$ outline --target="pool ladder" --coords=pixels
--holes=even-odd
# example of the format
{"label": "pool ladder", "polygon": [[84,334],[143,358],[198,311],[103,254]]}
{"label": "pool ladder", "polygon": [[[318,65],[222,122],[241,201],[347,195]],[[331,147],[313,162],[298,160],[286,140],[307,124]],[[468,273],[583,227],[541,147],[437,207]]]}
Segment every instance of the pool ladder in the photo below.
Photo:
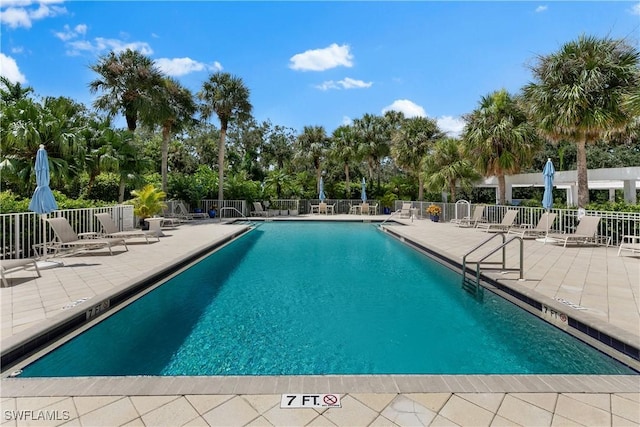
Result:
{"label": "pool ladder", "polygon": [[222,207],[220,211],[220,219],[222,220],[224,211],[229,210],[233,211],[239,214],[244,220],[244,222],[250,224],[253,228],[257,227],[257,224],[253,221],[251,220],[247,217],[235,207]]}
{"label": "pool ladder", "polygon": [[[523,238],[516,236],[507,239],[505,233],[498,232],[482,242],[468,252],[463,256],[462,273],[462,288],[477,298],[481,300],[484,294],[484,287],[480,286],[481,274],[481,270],[501,270],[502,272],[515,271],[519,271],[519,280],[523,280],[523,265],[524,253]],[[519,241],[519,268],[506,268],[506,246],[515,241]],[[467,261],[468,256],[486,245],[499,235],[502,239],[502,243],[487,253],[481,258],[475,261]],[[501,250],[502,252],[502,261],[485,261],[492,255]],[[468,264],[475,264],[475,272],[468,272]],[[498,265],[498,267],[489,267],[493,265]]]}

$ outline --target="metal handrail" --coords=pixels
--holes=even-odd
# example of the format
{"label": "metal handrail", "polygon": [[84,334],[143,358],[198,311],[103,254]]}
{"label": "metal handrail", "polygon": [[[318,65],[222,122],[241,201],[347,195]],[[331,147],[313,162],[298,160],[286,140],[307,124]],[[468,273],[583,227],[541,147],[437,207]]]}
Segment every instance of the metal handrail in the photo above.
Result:
{"label": "metal handrail", "polygon": [[235,207],[222,207],[220,210],[220,219],[224,218],[223,217],[222,213],[226,210],[231,210],[237,212],[243,218],[252,225],[256,226],[258,225],[247,217]]}
{"label": "metal handrail", "polygon": [[[482,264],[501,264],[501,271],[519,271],[519,280],[523,280],[524,250],[523,240],[520,236],[515,236],[507,240],[505,234],[500,232],[493,235],[476,246],[469,251],[463,256],[462,277],[463,287],[465,287],[465,281],[467,277],[467,256],[479,249],[498,236],[502,238],[502,243],[478,260],[471,263],[476,264],[475,287],[474,292],[478,295],[480,288],[480,275]],[[519,268],[506,268],[506,246],[515,240],[520,240]],[[498,250],[502,250],[502,262],[485,262],[486,259],[497,252]]]}
{"label": "metal handrail", "polygon": [[382,223],[379,224],[379,227],[381,227],[395,215],[401,212],[401,208],[400,210],[395,211],[389,215],[389,217],[385,219]]}

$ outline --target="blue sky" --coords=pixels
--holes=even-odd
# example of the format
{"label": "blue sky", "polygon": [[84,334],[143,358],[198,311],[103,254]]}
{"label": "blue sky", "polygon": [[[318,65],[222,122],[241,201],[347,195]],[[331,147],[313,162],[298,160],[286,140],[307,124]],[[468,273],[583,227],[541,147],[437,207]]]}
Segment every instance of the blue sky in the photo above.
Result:
{"label": "blue sky", "polygon": [[110,51],[135,48],[156,61],[160,68],[196,93],[211,73],[221,70],[241,77],[250,90],[254,117],[301,131],[305,125],[322,125],[330,134],[335,128],[367,113],[380,114],[391,108],[410,116],[421,115],[437,119],[440,127],[454,135],[462,129],[461,116],[476,108],[481,97],[504,87],[513,94],[532,79],[529,68],[537,56],[555,52],[563,44],[583,34],[624,38],[637,47],[640,39],[640,2],[578,2],[538,1],[464,2],[460,1],[364,2],[305,2],[117,1],[1,0],[0,5],[1,40],[0,75],[32,87],[39,96],[67,96],[91,106],[94,96],[88,92],[88,83],[97,77],[88,67]]}

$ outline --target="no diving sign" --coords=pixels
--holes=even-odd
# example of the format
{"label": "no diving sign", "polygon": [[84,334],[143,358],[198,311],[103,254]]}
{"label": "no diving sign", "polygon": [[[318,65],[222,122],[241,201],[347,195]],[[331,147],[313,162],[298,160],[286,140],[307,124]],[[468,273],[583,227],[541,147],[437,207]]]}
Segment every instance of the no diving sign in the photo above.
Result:
{"label": "no diving sign", "polygon": [[281,408],[308,408],[331,407],[341,407],[340,395],[336,394],[283,394],[281,398]]}

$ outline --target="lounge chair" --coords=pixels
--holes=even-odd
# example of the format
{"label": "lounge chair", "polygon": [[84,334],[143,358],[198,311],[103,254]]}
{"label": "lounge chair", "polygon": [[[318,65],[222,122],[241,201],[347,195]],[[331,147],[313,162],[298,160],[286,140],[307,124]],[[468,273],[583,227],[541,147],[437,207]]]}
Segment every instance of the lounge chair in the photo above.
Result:
{"label": "lounge chair", "polygon": [[41,274],[39,270],[35,259],[29,258],[22,259],[12,259],[0,260],[0,274],[3,286],[8,288],[8,283],[5,275],[12,272],[22,270],[27,268],[33,266],[38,276],[41,277]]}
{"label": "lounge chair", "polygon": [[585,244],[594,243],[601,217],[595,216],[584,216],[579,222],[578,226],[576,228],[574,233],[551,233],[546,236],[554,243],[562,243],[565,248],[568,243]]}
{"label": "lounge chair", "polygon": [[537,224],[535,228],[531,228],[531,224],[523,224],[518,227],[510,227],[507,234],[514,234],[522,238],[534,238],[543,237],[547,235],[556,218],[557,214],[555,213],[549,213],[545,212],[541,217]]}
{"label": "lounge chair", "polygon": [[402,218],[410,218],[412,215],[412,203],[410,202],[403,202],[402,209],[401,207],[399,217]]}
{"label": "lounge chair", "polygon": [[176,204],[176,208],[178,216],[188,220],[197,219],[203,219],[208,218],[208,214],[201,212],[190,212],[186,207],[183,202],[179,202]]}
{"label": "lounge chair", "polygon": [[71,226],[65,217],[48,218],[47,221],[55,233],[56,239],[52,246],[55,250],[63,249],[78,250],[108,247],[110,254],[113,255],[111,247],[121,244],[129,251],[124,238],[97,238],[81,239]]}
{"label": "lounge chair", "polygon": [[452,223],[459,227],[476,227],[479,222],[481,224],[484,213],[485,206],[483,205],[475,206],[472,216],[464,217],[460,219],[455,219],[451,220],[451,224]]}
{"label": "lounge chair", "polygon": [[512,227],[516,217],[520,211],[511,209],[505,213],[501,222],[499,223],[478,223],[475,228],[483,230],[486,232],[490,232],[499,231],[504,232],[508,231],[510,227]]}
{"label": "lounge chair", "polygon": [[622,250],[629,251],[633,254],[637,252],[640,253],[640,236],[630,235],[624,235],[622,238],[617,255],[620,256]]}
{"label": "lounge chair", "polygon": [[268,217],[268,211],[263,209],[262,204],[259,202],[253,202],[254,210],[250,212],[250,216],[263,216]]}
{"label": "lounge chair", "polygon": [[149,241],[149,236],[154,237],[159,241],[159,237],[157,233],[143,230],[135,230],[119,231],[117,224],[116,224],[108,213],[99,213],[95,215],[101,224],[103,231],[103,236],[107,238],[118,238],[118,237],[127,239],[130,238],[144,238],[148,245]]}

